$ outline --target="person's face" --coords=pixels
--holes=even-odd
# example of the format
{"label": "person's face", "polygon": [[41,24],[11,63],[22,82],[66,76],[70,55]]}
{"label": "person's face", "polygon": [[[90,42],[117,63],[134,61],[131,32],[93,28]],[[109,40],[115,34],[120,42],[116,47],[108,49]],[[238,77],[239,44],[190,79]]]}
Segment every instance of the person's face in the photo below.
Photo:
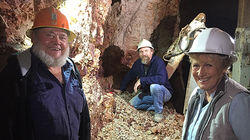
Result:
{"label": "person's face", "polygon": [[32,38],[33,45],[34,44],[38,44],[41,46],[41,50],[42,50],[47,54],[55,59],[56,59],[63,55],[68,47],[69,47],[68,38],[67,32],[62,29],[54,28],[40,28]]}
{"label": "person's face", "polygon": [[148,47],[142,47],[144,48],[140,48],[139,51],[139,57],[141,58],[141,62],[144,64],[149,64],[152,58],[154,51],[154,50]]}
{"label": "person's face", "polygon": [[192,57],[191,60],[192,70],[192,74],[197,84],[200,88],[204,90],[209,94],[213,93],[217,88],[217,87],[225,72],[226,72],[226,68],[224,68],[222,67],[222,63],[219,59],[219,58],[210,54],[211,55],[205,54],[201,54],[199,55],[195,55],[195,57]]}

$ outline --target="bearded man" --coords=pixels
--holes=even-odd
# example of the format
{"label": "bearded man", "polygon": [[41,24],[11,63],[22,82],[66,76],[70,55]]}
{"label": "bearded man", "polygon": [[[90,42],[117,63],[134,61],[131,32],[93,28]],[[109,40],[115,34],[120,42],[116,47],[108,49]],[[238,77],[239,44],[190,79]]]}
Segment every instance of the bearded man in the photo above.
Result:
{"label": "bearded man", "polygon": [[173,91],[171,86],[168,80],[168,76],[165,64],[163,60],[154,54],[154,48],[149,40],[143,39],[138,45],[137,49],[140,59],[136,60],[129,72],[125,76],[121,84],[119,93],[126,90],[128,84],[133,81],[137,80],[134,86],[134,92],[138,94],[130,100],[130,104],[137,109],[146,110],[152,110],[155,112],[154,117],[154,121],[159,122],[163,119],[162,110],[163,112],[163,106],[165,102],[169,101],[172,96]]}
{"label": "bearded man", "polygon": [[33,45],[31,48],[17,55],[14,55],[10,57],[6,66],[0,73],[0,82],[1,90],[6,92],[0,94],[1,118],[1,130],[0,139],[5,140],[69,140],[90,139],[90,121],[89,112],[86,99],[82,88],[81,77],[74,63],[69,57],[69,43],[75,38],[75,34],[71,31],[69,29],[67,18],[57,9],[50,7],[39,11],[35,18],[32,29],[27,31],[27,36],[31,38]]}

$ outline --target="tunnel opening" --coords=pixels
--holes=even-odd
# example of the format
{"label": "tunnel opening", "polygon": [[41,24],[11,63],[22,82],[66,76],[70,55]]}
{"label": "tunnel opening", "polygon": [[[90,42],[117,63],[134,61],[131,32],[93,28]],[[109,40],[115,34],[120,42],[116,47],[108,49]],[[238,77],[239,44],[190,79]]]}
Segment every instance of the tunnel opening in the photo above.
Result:
{"label": "tunnel opening", "polygon": [[[125,33],[119,22],[123,22],[126,20],[113,20],[112,15],[104,16],[100,14],[104,6],[100,4],[96,1],[91,1],[92,6],[96,6],[92,12],[89,7],[80,9],[88,9],[78,17],[83,17],[87,25],[80,24],[90,30],[88,30],[77,28],[78,40],[74,42],[71,54],[71,58],[80,53],[81,60],[77,61],[82,77],[83,75],[85,89],[84,90],[87,96],[91,110],[93,134],[96,135],[100,128],[104,126],[109,126],[108,123],[111,122],[119,117],[122,123],[126,123],[130,126],[136,122],[144,127],[141,136],[147,136],[144,132],[154,135],[160,134],[165,136],[170,135],[167,127],[162,128],[168,123],[172,121],[177,122],[177,126],[181,126],[182,122],[182,115],[176,116],[175,111],[171,110],[165,110],[164,114],[167,118],[162,127],[155,126],[151,119],[152,114],[140,111],[137,112],[129,107],[128,101],[132,98],[133,94],[126,93],[118,96],[122,97],[126,102],[116,98],[115,94],[112,93],[113,89],[119,89],[120,82],[129,69],[127,64],[135,57],[137,52],[132,50],[127,50],[126,45],[131,45],[134,42],[138,41],[137,39],[143,36],[135,36],[134,34],[130,34],[134,29],[138,30],[144,24],[138,24],[135,29],[131,21]],[[232,0],[225,0],[217,1],[213,0],[204,2],[197,0],[180,0],[179,16],[173,15],[169,15],[159,19],[162,19],[158,25],[157,25],[149,37],[156,49],[156,55],[161,57],[174,40],[176,35],[177,22],[179,30],[190,22],[198,13],[203,12],[206,14],[207,18],[206,27],[212,27],[216,26],[226,31],[233,37],[237,24],[237,19],[238,1]],[[171,105],[167,104],[167,106],[173,106],[178,113],[183,114],[183,110],[185,105],[184,101],[186,96],[187,86],[189,78],[189,72],[190,64],[187,56],[185,56],[171,78],[170,81],[175,91],[175,93],[171,100]],[[120,0],[113,0],[111,6],[116,7],[110,11],[114,12],[115,18],[122,16],[124,8],[120,6],[121,2]],[[121,43],[123,41],[116,38],[119,34],[116,32],[122,32],[125,38],[130,35],[129,42],[125,45]],[[89,17],[96,12],[98,13],[96,18],[87,18],[82,15],[86,12]],[[5,36],[0,36],[0,41],[5,43],[7,39]],[[5,35],[5,25],[1,26],[4,22],[0,20],[0,24]],[[99,48],[102,52],[102,56],[98,58],[98,53],[96,53]],[[1,50],[5,55],[4,49],[13,48],[11,47],[3,47],[3,44]],[[109,20],[113,22],[107,25],[103,23],[105,18],[105,22]],[[133,84],[133,82],[128,90],[131,93],[133,89]],[[150,29],[145,30],[140,30],[142,35]],[[103,45],[101,42],[102,32],[104,34]],[[80,23],[82,21],[73,18],[76,23]],[[172,130],[181,130],[181,128],[173,127]],[[114,104],[119,102],[122,102],[119,107]],[[149,7],[150,9],[160,8],[155,6]],[[109,83],[108,78],[112,77],[112,82]],[[118,128],[120,126],[118,122],[114,122]],[[154,131],[148,133],[148,129],[153,129]],[[105,6],[110,6],[106,0]],[[132,117],[136,116],[132,113],[136,113],[137,119]],[[100,81],[103,77],[108,79]],[[136,13],[134,19],[140,13]],[[128,117],[128,120],[124,119],[124,116]],[[133,128],[141,128],[141,126],[137,126]],[[100,61],[100,65],[97,66],[98,61]],[[33,13],[32,8],[29,13]],[[15,24],[19,26],[24,24]],[[174,116],[175,120],[170,118]],[[86,4],[78,4],[83,6]],[[100,5],[103,7],[98,9]],[[102,25],[104,29],[101,31]],[[108,130],[106,134],[110,134]],[[145,6],[143,10],[145,12]]]}
{"label": "tunnel opening", "polygon": [[[179,14],[180,18],[178,27],[180,31],[184,27],[191,22],[195,16],[202,12],[206,14],[206,27],[217,27],[229,33],[234,38],[234,33],[237,26],[237,21],[238,1],[230,0],[231,1],[226,0],[218,1],[213,0],[204,2],[197,0],[184,0],[180,2]],[[174,32],[178,22],[178,16],[166,16],[161,20],[159,24],[154,30],[149,39],[155,47],[155,54],[162,57],[169,47],[173,42],[175,40],[176,36]],[[184,56],[178,67],[171,78],[170,77],[170,82],[174,90],[174,94],[171,100],[171,102],[178,113],[183,114],[185,104],[185,100],[187,88],[187,84],[189,79],[189,74],[190,64],[188,56]],[[114,88],[119,88],[119,84],[126,73],[129,69],[129,67],[123,67],[118,68],[122,62],[120,61],[120,57],[118,58],[116,57],[120,54],[114,50],[110,50],[110,46],[112,48],[110,45],[107,49],[112,52],[111,55],[105,55],[105,49],[104,53],[105,61],[110,61],[105,63],[107,64],[102,64],[102,68],[104,69],[104,75],[108,73],[108,76],[113,75],[114,84]],[[215,7],[214,3],[218,3]],[[118,59],[120,63],[116,63]],[[103,57],[101,57],[101,58],[103,62]],[[223,8],[221,7],[223,4]]]}

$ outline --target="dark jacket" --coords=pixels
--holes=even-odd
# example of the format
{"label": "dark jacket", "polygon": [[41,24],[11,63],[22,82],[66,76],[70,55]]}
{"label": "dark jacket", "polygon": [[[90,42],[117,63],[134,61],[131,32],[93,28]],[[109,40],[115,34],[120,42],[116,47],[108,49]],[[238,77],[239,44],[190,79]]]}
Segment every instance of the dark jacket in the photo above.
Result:
{"label": "dark jacket", "polygon": [[138,78],[140,78],[142,92],[146,93],[150,93],[150,85],[152,84],[156,84],[163,85],[169,90],[172,95],[173,91],[168,79],[168,74],[166,68],[166,66],[163,60],[157,56],[154,55],[151,60],[150,63],[150,64],[146,74],[144,64],[141,63],[141,59],[136,60],[129,72],[127,73],[122,82],[120,88],[121,91],[125,91],[129,82],[131,82],[137,79]]}
{"label": "dark jacket", "polygon": [[[19,140],[56,139],[60,140],[65,139],[69,140],[70,139],[90,139],[90,120],[88,108],[85,96],[81,88],[79,73],[75,66],[72,67],[77,70],[69,71],[69,78],[69,85],[77,86],[78,91],[74,90],[72,91],[72,97],[66,97],[71,95],[66,95],[70,88],[65,83],[65,87],[61,88],[65,95],[61,96],[66,100],[57,100],[53,103],[46,100],[50,98],[52,102],[55,97],[57,98],[59,94],[55,96],[46,96],[52,93],[52,90],[58,91],[59,87],[55,85],[57,79],[50,78],[41,80],[48,75],[42,75],[47,73],[45,66],[38,58],[32,55],[31,67],[28,73],[23,77],[21,73],[19,64],[16,55],[10,58],[6,67],[0,72],[0,85],[3,92],[0,96],[1,116],[0,120],[1,122],[1,130],[0,139],[7,140]],[[73,101],[76,92],[79,92],[79,101]],[[61,132],[66,130],[65,136],[59,136],[55,133]],[[69,115],[68,117],[62,118],[59,113]],[[74,80],[79,81],[72,84],[70,81]],[[78,102],[80,106],[78,108],[74,102]],[[43,119],[44,121],[40,123],[39,119]],[[51,133],[51,137],[46,138],[46,133],[49,137]],[[38,130],[44,130],[44,136],[42,132]],[[50,114],[51,111],[57,114]],[[70,107],[72,109],[66,109],[66,107]],[[52,74],[47,77],[53,77]],[[61,106],[63,102],[66,105]],[[44,106],[50,107],[45,109]],[[64,126],[69,128],[61,128]],[[52,126],[46,128],[45,126]],[[63,125],[59,123],[65,123]],[[56,125],[58,121],[58,126]],[[65,120],[65,122],[61,121]]]}

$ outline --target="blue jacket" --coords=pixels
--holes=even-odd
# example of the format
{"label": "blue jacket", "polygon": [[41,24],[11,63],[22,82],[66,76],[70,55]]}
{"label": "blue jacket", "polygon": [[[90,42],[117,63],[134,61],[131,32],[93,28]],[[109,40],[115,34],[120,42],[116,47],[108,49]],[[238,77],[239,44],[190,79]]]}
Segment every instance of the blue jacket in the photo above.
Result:
{"label": "blue jacket", "polygon": [[0,139],[11,140],[69,140],[90,139],[90,118],[86,99],[81,86],[81,81],[79,81],[78,73],[75,69],[74,63],[68,61],[62,68],[63,77],[65,82],[63,85],[50,73],[45,64],[40,61],[37,57],[32,54],[31,57],[31,66],[29,71],[25,77],[22,77],[20,73],[20,68],[17,60],[15,56],[11,57],[8,64],[0,74],[1,80],[1,89],[5,89],[5,93],[1,94],[1,101],[0,103],[3,108],[1,111],[1,130],[6,130],[0,135]]}
{"label": "blue jacket", "polygon": [[129,72],[126,74],[121,84],[120,89],[121,91],[125,91],[129,82],[131,82],[137,79],[138,78],[140,78],[141,86],[142,91],[145,92],[150,93],[150,85],[153,84],[158,84],[163,85],[170,91],[171,95],[173,92],[172,88],[168,79],[168,75],[164,61],[159,57],[154,55],[151,60],[147,73],[145,73],[144,64],[141,63],[141,59],[136,60]]}

